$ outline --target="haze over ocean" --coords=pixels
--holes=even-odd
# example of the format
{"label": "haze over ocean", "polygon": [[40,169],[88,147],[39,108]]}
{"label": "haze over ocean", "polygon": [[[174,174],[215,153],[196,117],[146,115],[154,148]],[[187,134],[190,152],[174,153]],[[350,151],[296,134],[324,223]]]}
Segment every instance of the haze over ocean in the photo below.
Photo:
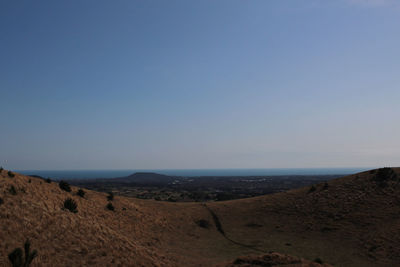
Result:
{"label": "haze over ocean", "polygon": [[163,169],[149,170],[68,170],[64,171],[60,170],[29,170],[17,171],[23,174],[30,175],[38,175],[47,178],[47,177],[59,179],[63,178],[67,179],[82,178],[110,178],[127,176],[136,172],[152,172],[166,175],[191,177],[202,176],[269,176],[292,175],[318,175],[351,174],[367,170],[366,168],[296,168],[288,169],[276,168],[274,169],[174,169],[169,169],[161,170]]}

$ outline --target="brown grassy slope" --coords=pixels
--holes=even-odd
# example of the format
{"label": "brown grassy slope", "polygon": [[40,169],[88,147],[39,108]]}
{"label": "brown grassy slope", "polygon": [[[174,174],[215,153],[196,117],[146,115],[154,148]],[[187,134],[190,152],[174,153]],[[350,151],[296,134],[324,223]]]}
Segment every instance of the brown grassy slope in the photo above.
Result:
{"label": "brown grassy slope", "polygon": [[[38,178],[31,178],[17,174],[14,178],[9,178],[4,170],[0,175],[0,196],[5,201],[0,207],[0,266],[8,266],[7,254],[15,248],[20,247],[26,238],[30,239],[33,247],[39,251],[39,257],[34,260],[34,266],[80,266],[84,265],[105,266],[208,266],[233,260],[242,255],[253,254],[264,254],[270,251],[277,251],[312,260],[318,257],[337,266],[393,266],[399,264],[399,205],[400,201],[398,179],[390,179],[385,187],[372,180],[375,174],[363,173],[331,181],[326,189],[318,185],[316,191],[308,193],[308,188],[293,190],[285,193],[235,201],[202,204],[198,203],[171,203],[116,197],[114,201],[115,213],[106,209],[106,194],[86,190],[85,198],[76,197],[77,188],[72,186],[72,193],[62,191],[56,182],[49,184]],[[72,213],[61,209],[64,200],[71,196],[78,204],[78,213]],[[195,222],[202,219],[210,223],[209,228],[199,227]],[[10,194],[8,190],[12,184],[17,188],[17,195]],[[218,221],[226,236],[218,231]]]}
{"label": "brown grassy slope", "polygon": [[[17,247],[21,247],[26,238],[30,239],[33,247],[39,251],[39,257],[34,260],[35,266],[73,266],[84,265],[117,266],[173,266],[177,264],[191,261],[175,252],[171,248],[182,246],[194,241],[202,230],[194,223],[194,219],[178,205],[118,197],[114,198],[115,213],[106,209],[107,200],[105,194],[86,190],[85,198],[81,198],[75,195],[78,188],[72,187],[72,193],[65,192],[59,188],[57,183],[47,183],[40,179],[23,176],[18,174],[13,178],[8,177],[4,170],[0,176],[0,197],[5,201],[0,207],[0,266],[8,266],[7,254]],[[78,203],[78,214],[62,210],[63,201],[70,196]],[[191,212],[203,217],[209,214],[200,206],[190,207],[186,206]],[[17,195],[13,195],[8,191],[12,185],[17,189]],[[207,263],[207,259],[201,261]]]}
{"label": "brown grassy slope", "polygon": [[400,187],[399,168],[388,171],[383,181],[376,181],[378,171],[365,172],[330,181],[327,186],[320,184],[315,187],[316,191],[310,192],[310,188],[303,188],[282,193],[249,199],[219,203],[213,203],[208,205],[218,216],[227,236],[237,242],[249,245],[254,245],[254,248],[262,250],[272,250],[312,259],[318,257],[329,263],[339,266],[400,266]]}

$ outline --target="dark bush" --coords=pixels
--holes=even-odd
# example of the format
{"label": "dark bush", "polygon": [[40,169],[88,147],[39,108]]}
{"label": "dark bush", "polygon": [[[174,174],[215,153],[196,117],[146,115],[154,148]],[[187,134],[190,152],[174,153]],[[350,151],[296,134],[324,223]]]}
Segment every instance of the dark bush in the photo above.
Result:
{"label": "dark bush", "polygon": [[11,193],[9,194],[16,195],[17,195],[17,191],[15,187],[12,185],[11,186],[8,191]]}
{"label": "dark bush", "polygon": [[379,186],[384,187],[387,185],[387,181],[396,179],[397,178],[397,174],[394,172],[392,168],[386,167],[384,168],[382,168],[378,169],[373,179]]}
{"label": "dark bush", "polygon": [[53,181],[49,178],[48,178],[44,180],[48,183],[51,183]]}
{"label": "dark bush", "polygon": [[314,259],[314,262],[321,264],[323,264],[323,263],[322,259],[318,258]]}
{"label": "dark bush", "polygon": [[309,190],[308,193],[312,193],[312,192],[316,191],[316,187],[313,185],[312,185]]}
{"label": "dark bush", "polygon": [[30,180],[29,178],[28,183],[31,183],[31,179]]}
{"label": "dark bush", "polygon": [[15,177],[15,174],[10,171],[8,171],[8,176],[11,178]]}
{"label": "dark bush", "polygon": [[62,180],[59,182],[59,187],[63,190],[68,192],[72,192],[71,191],[70,185],[66,182]]}
{"label": "dark bush", "polygon": [[0,167],[0,173],[4,170],[3,167]]}
{"label": "dark bush", "polygon": [[73,199],[69,198],[64,201],[64,209],[66,209],[74,213],[75,213],[79,212],[77,210],[77,205],[75,201]]}
{"label": "dark bush", "polygon": [[[24,245],[24,252],[23,252],[21,248],[17,248],[12,251],[8,256],[9,259],[13,267],[29,267],[33,260],[37,255],[37,250],[30,251],[30,243],[27,239]],[[24,254],[25,251],[25,255],[22,254]]]}
{"label": "dark bush", "polygon": [[4,202],[4,201],[0,196],[0,204],[1,206]]}
{"label": "dark bush", "polygon": [[114,198],[114,194],[111,192],[107,193],[110,195],[107,196],[107,200],[109,201],[112,201]]}
{"label": "dark bush", "polygon": [[207,229],[210,227],[210,223],[206,220],[205,219],[201,219],[194,222],[200,227]]}
{"label": "dark bush", "polygon": [[327,182],[325,182],[323,188],[321,189],[325,190],[329,188],[329,186]]}
{"label": "dark bush", "polygon": [[111,202],[109,202],[106,207],[108,210],[114,211],[115,209]]}
{"label": "dark bush", "polygon": [[85,195],[85,191],[81,189],[80,188],[77,192],[77,195],[83,198]]}

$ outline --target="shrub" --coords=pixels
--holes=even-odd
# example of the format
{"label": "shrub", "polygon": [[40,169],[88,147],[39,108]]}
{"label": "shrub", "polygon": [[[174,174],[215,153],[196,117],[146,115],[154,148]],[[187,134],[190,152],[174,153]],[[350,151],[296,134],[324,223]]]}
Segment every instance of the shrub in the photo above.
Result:
{"label": "shrub", "polygon": [[384,168],[382,168],[378,169],[373,179],[380,187],[384,187],[387,185],[387,181],[396,179],[397,177],[396,173],[394,172],[392,168],[386,167]]}
{"label": "shrub", "polygon": [[106,207],[108,210],[114,211],[115,209],[111,202],[109,202]]}
{"label": "shrub", "polygon": [[31,183],[31,179],[30,180],[29,178],[28,183]]}
{"label": "shrub", "polygon": [[11,186],[8,191],[11,193],[9,194],[16,195],[17,195],[17,191],[15,187],[12,185]]}
{"label": "shrub", "polygon": [[64,209],[66,209],[70,211],[71,212],[75,213],[79,212],[77,210],[77,206],[76,202],[73,199],[69,198],[64,201]]}
{"label": "shrub", "polygon": [[59,187],[63,190],[68,192],[72,192],[71,191],[70,185],[66,182],[62,180],[59,182]]}
{"label": "shrub", "polygon": [[10,171],[8,171],[8,176],[11,178],[15,177],[15,174]]}
{"label": "shrub", "polygon": [[314,259],[314,262],[321,264],[323,264],[323,263],[322,259],[318,258]]}
{"label": "shrub", "polygon": [[0,167],[0,173],[4,170],[3,167]]}
{"label": "shrub", "polygon": [[309,190],[308,193],[312,193],[312,192],[316,191],[316,187],[313,185],[312,185]]}
{"label": "shrub", "polygon": [[210,227],[210,223],[206,220],[205,219],[201,219],[194,222],[200,227],[208,229]]}
{"label": "shrub", "polygon": [[112,201],[114,198],[114,194],[111,192],[107,193],[110,195],[107,196],[107,200]]}
{"label": "shrub", "polygon": [[49,178],[48,178],[44,180],[48,183],[51,183],[53,181]]}
{"label": "shrub", "polygon": [[327,182],[325,182],[323,188],[323,190],[325,190],[329,188],[329,186]]}
{"label": "shrub", "polygon": [[77,192],[77,195],[83,198],[85,195],[85,191],[81,189],[80,188]]}
{"label": "shrub", "polygon": [[0,204],[1,206],[4,202],[4,201],[0,196]]}
{"label": "shrub", "polygon": [[30,251],[30,244],[29,240],[26,240],[24,245],[24,249],[25,255],[22,254],[24,254],[21,248],[17,248],[12,251],[8,256],[9,259],[13,267],[29,267],[33,260],[37,255],[37,250]]}

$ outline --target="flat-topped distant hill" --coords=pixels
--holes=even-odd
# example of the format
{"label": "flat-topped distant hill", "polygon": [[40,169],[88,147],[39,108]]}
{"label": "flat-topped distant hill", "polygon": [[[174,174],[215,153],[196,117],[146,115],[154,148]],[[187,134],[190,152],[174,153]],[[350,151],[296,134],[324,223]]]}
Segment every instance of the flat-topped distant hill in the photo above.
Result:
{"label": "flat-topped distant hill", "polygon": [[[77,195],[79,188],[72,185],[70,193],[61,189],[58,183],[12,173],[2,170],[0,174],[0,266],[9,266],[8,254],[18,247],[22,247],[24,241],[29,238],[33,249],[37,249],[38,253],[31,266],[245,266],[399,266],[400,259],[400,170],[396,168],[385,168],[360,173],[285,192],[252,198],[228,201],[201,203],[173,203],[116,196],[111,200],[107,194],[84,189],[85,193],[83,197]],[[75,213],[64,207],[64,201],[69,197],[77,204]]]}

